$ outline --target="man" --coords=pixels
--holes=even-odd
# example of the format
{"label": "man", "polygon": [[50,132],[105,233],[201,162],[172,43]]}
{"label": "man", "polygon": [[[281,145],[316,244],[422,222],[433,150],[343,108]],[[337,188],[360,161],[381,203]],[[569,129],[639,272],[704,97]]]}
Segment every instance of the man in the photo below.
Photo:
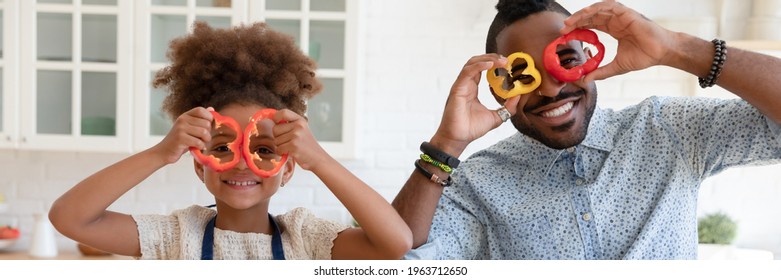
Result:
{"label": "man", "polygon": [[[776,76],[781,70],[781,59],[724,46],[721,41],[710,42],[693,36],[664,29],[638,13],[614,1],[599,2],[571,15],[555,1],[500,0],[487,39],[487,54],[472,57],[465,65],[452,87],[439,128],[422,149],[427,159],[416,162],[416,169],[392,203],[414,232],[414,246],[407,258],[465,259],[695,259],[697,246],[696,205],[699,185],[706,178],[732,166],[779,163],[781,157],[781,84]],[[742,98],[734,100],[654,97],[618,112],[596,108],[597,90],[595,81],[656,65],[663,65],[680,69],[700,78],[701,87],[717,84]],[[573,82],[557,81],[543,66],[543,49],[556,38],[577,28],[601,30],[618,40],[617,54],[612,62]],[[517,52],[530,54],[541,75],[541,84],[534,92],[499,101],[505,105],[499,110],[489,110],[477,100],[477,90],[482,72],[509,63],[505,57]],[[459,165],[457,159],[468,144],[501,124],[506,109],[519,133],[473,155]],[[562,64],[566,69],[583,64],[591,55],[580,42],[570,42],[555,49]],[[457,166],[451,175],[444,171]]]}

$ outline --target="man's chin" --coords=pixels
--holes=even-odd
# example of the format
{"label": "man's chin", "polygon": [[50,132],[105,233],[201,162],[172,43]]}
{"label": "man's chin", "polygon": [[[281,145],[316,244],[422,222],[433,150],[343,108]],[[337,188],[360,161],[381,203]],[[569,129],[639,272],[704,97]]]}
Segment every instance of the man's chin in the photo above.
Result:
{"label": "man's chin", "polygon": [[529,137],[536,140],[546,146],[553,149],[564,149],[575,146],[581,143],[585,138],[587,130],[583,127],[578,127],[574,120],[573,121],[559,126],[549,128],[548,131],[544,132],[536,129],[531,129],[527,127],[516,127],[520,132]]}
{"label": "man's chin", "polygon": [[561,139],[561,138],[553,140],[549,139],[536,139],[546,146],[552,149],[558,149],[556,150],[569,148],[577,145],[581,143],[585,138],[586,137],[580,137],[576,139],[572,138],[566,139]]}

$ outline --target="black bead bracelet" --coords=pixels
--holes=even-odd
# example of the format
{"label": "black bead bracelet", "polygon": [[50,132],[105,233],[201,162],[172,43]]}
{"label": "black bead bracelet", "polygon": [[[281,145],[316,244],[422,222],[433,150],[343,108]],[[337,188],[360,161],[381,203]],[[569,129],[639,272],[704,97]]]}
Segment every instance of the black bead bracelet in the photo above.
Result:
{"label": "black bead bracelet", "polygon": [[705,78],[698,78],[699,84],[701,88],[711,87],[715,85],[722,71],[723,66],[726,61],[727,57],[727,53],[726,42],[717,38],[710,41],[714,44],[715,52],[714,57],[708,76]]}

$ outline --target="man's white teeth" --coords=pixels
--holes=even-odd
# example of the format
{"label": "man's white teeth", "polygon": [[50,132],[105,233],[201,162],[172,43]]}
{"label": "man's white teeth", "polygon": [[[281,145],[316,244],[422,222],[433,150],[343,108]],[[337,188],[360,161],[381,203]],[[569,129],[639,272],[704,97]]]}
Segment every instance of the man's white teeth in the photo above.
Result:
{"label": "man's white teeth", "polygon": [[569,102],[557,108],[546,111],[541,114],[544,117],[557,117],[562,115],[570,111],[573,107],[574,103],[573,102]]}
{"label": "man's white teeth", "polygon": [[244,186],[255,185],[259,182],[251,181],[234,181],[230,180],[226,182],[231,185]]}

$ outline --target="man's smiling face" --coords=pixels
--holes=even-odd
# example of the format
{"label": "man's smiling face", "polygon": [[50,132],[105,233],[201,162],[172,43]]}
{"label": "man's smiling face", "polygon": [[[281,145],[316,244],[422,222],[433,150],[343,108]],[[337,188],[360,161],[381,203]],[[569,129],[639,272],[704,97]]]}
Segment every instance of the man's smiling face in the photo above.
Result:
{"label": "man's smiling face", "polygon": [[[525,52],[532,56],[542,77],[542,83],[536,91],[522,96],[517,106],[517,113],[510,119],[517,130],[526,135],[541,142],[550,148],[561,149],[577,145],[585,138],[589,122],[595,108],[597,94],[594,82],[586,83],[581,80],[568,83],[561,82],[549,75],[542,64],[543,50],[549,43],[560,36],[559,31],[566,16],[555,12],[543,11],[514,22],[499,33],[496,39],[498,53],[507,56],[515,52]],[[557,51],[563,67],[568,68],[582,64],[590,57],[584,52],[581,42],[572,41],[564,45],[557,46]],[[519,65],[513,65],[514,70]],[[537,91],[543,94],[538,96]]]}

